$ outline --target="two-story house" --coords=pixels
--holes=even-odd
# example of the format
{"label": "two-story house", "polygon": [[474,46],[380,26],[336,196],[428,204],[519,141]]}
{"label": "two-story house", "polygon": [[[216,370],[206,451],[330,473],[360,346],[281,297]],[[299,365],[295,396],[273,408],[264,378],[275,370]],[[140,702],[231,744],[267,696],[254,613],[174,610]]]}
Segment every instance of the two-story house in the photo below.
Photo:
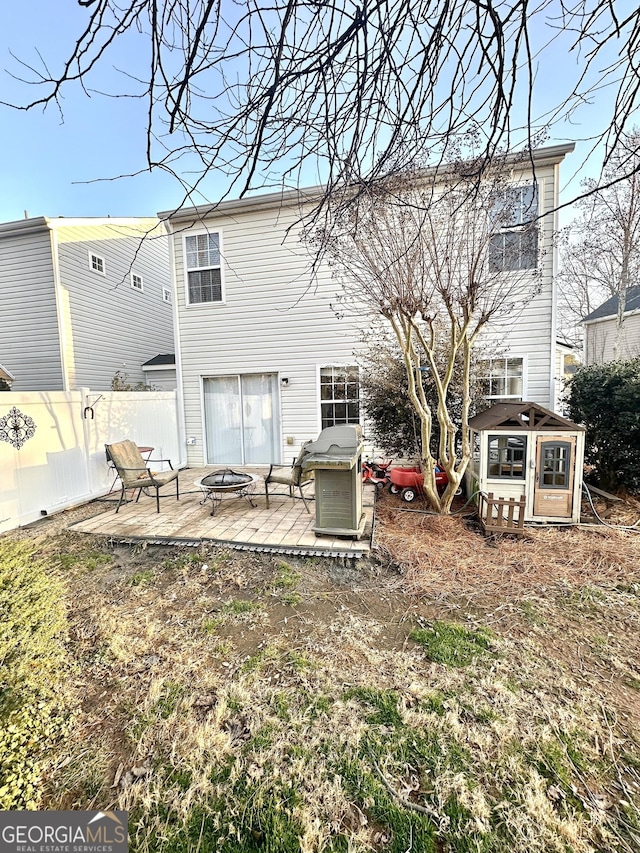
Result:
{"label": "two-story house", "polygon": [[76,219],[38,217],[0,224],[0,287],[3,295],[0,313],[0,362],[12,377],[12,391],[73,390],[82,387],[108,391],[117,372],[133,385],[146,381],[141,365],[158,354],[174,351],[172,297],[168,242],[165,231],[156,218],[88,218]]}
{"label": "two-story house", "polygon": [[[370,317],[338,316],[333,308],[338,285],[323,265],[312,274],[310,255],[299,239],[300,218],[305,208],[305,191],[289,191],[159,214],[167,222],[171,237],[175,281],[177,345],[176,364],[183,399],[188,461],[192,465],[255,464],[289,461],[304,440],[315,438],[324,426],[360,421],[358,357],[360,327],[372,324]],[[493,400],[530,400],[552,409],[556,396],[556,301],[553,283],[556,260],[554,242],[559,186],[559,165],[574,145],[559,145],[534,151],[533,161],[518,161],[510,177],[514,197],[520,193],[520,209],[531,211],[539,223],[539,252],[517,226],[495,236],[491,264],[503,263],[504,272],[531,267],[541,272],[535,297],[507,323],[494,331],[500,342],[488,367],[488,396]]]}

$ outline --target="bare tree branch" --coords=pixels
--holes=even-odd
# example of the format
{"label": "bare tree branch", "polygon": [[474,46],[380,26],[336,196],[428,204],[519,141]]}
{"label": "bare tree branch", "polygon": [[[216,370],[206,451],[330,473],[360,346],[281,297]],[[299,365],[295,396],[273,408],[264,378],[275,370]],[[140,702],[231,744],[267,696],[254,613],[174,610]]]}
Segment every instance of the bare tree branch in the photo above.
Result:
{"label": "bare tree branch", "polygon": [[[147,166],[186,176],[185,164],[197,163],[193,186],[212,169],[225,172],[239,195],[274,181],[299,183],[303,168],[311,164],[326,180],[327,197],[338,187],[358,183],[365,186],[420,160],[440,164],[450,159],[453,140],[475,128],[482,145],[476,164],[479,177],[497,151],[520,145],[531,148],[537,135],[554,123],[569,116],[597,90],[611,90],[612,114],[594,137],[607,142],[606,163],[639,104],[640,10],[619,0],[441,0],[288,0],[283,4],[252,0],[242,3],[217,0],[77,0],[87,14],[83,30],[69,46],[68,57],[58,71],[21,64],[43,94],[18,108],[60,106],[63,89],[77,82],[89,89],[93,71],[106,61],[117,39],[129,33],[148,46],[148,74],[135,94],[147,100]],[[553,62],[552,49],[558,44],[576,58],[574,77],[545,116],[535,114],[537,65]],[[637,169],[636,160],[629,159],[626,175]],[[130,82],[139,76],[125,67]]]}

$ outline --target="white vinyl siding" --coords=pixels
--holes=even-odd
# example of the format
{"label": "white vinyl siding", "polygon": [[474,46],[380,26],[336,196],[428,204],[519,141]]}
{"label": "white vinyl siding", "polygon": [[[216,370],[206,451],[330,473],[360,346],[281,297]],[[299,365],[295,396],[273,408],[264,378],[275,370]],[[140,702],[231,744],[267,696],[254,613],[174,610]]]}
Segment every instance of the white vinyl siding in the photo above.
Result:
{"label": "white vinyl siding", "polygon": [[[0,287],[2,294],[2,307],[0,311],[0,361],[15,377],[12,387],[13,391],[41,390],[46,391],[63,390],[63,378],[57,316],[50,232],[43,219],[40,230],[33,228],[22,234],[0,234]],[[84,260],[86,270],[86,254]]]}
{"label": "white vinyl siding", "polygon": [[195,311],[187,303],[185,275],[182,264],[184,237],[180,226],[174,236],[174,251],[176,259],[177,310],[179,315],[182,375],[187,435],[196,437],[195,445],[187,447],[189,464],[204,464],[204,449],[202,383],[204,377],[244,374],[273,373],[289,379],[288,386],[280,388],[281,458],[285,464],[291,461],[303,441],[316,438],[321,428],[319,407],[318,364],[352,364],[359,334],[349,320],[339,320],[331,307],[338,287],[326,267],[320,270],[317,279],[312,279],[310,259],[298,240],[296,227],[287,235],[286,228],[296,222],[300,212],[295,208],[268,209],[217,217],[210,229],[224,233],[224,304],[202,304]]}
{"label": "white vinyl siding", "polygon": [[[614,317],[591,322],[585,324],[585,359],[587,364],[603,364],[613,360],[616,331],[616,321]],[[620,350],[618,358],[624,360],[640,356],[640,312],[626,315],[623,323]]]}
{"label": "white vinyl siding", "polygon": [[[170,285],[168,241],[164,236],[142,239],[155,224],[155,220],[143,220],[137,225],[121,225],[115,219],[112,225],[60,225],[56,227],[61,290],[69,294],[69,318],[71,337],[67,347],[68,356],[67,369],[70,388],[89,387],[95,390],[109,390],[116,371],[126,375],[128,383],[133,385],[146,379],[141,365],[158,354],[174,350],[172,307],[162,301],[162,288]],[[105,258],[106,275],[87,278],[86,268],[82,259],[86,257],[88,243],[89,253]],[[140,292],[129,285],[131,278],[131,263],[135,257],[136,274],[144,281],[144,291]]]}
{"label": "white vinyl siding", "polygon": [[552,386],[555,375],[555,302],[553,292],[554,254],[553,242],[555,226],[555,166],[538,166],[536,173],[538,200],[538,212],[542,217],[537,224],[541,249],[538,260],[538,269],[531,272],[535,295],[525,304],[513,305],[510,315],[493,322],[478,341],[478,354],[481,358],[483,354],[499,357],[523,358],[525,366],[523,393],[528,400],[536,402],[545,407],[553,409],[555,401]]}
{"label": "white vinyl siding", "polygon": [[[316,438],[321,428],[319,366],[353,364],[357,359],[361,328],[372,328],[367,316],[337,318],[332,308],[339,286],[324,266],[312,277],[311,260],[298,239],[300,211],[297,205],[261,204],[257,200],[254,208],[235,207],[226,213],[223,206],[206,223],[210,232],[224,234],[224,250],[221,254],[225,302],[188,306],[185,264],[185,221],[175,221],[174,248],[181,373],[184,396],[186,435],[195,437],[195,444],[187,447],[189,465],[204,465],[204,429],[202,381],[205,377],[269,372],[289,380],[280,390],[283,462],[290,462],[303,441]],[[555,346],[554,305],[552,289],[554,216],[550,215],[538,224],[546,249],[539,257],[542,280],[531,278],[536,294],[529,304],[515,306],[511,315],[488,331],[483,343],[496,352],[495,339],[513,358],[522,358],[526,364],[525,388],[528,398],[549,408]],[[539,166],[536,174],[541,212],[553,212],[555,166]],[[197,233],[202,233],[202,220],[194,217],[198,224]]]}

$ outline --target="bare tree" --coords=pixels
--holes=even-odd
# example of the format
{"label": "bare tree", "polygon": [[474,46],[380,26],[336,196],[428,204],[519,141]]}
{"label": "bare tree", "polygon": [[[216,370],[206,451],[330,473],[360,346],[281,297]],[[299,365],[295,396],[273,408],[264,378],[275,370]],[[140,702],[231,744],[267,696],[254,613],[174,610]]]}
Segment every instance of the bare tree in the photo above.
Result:
{"label": "bare tree", "polygon": [[580,215],[568,228],[569,235],[562,245],[562,268],[559,278],[559,288],[564,304],[580,320],[605,299],[615,295],[618,303],[615,340],[613,350],[614,360],[620,355],[627,289],[640,279],[640,131],[634,129],[630,134],[621,137],[604,174],[606,187],[600,188],[594,180],[585,182],[588,195],[579,203]]}
{"label": "bare tree", "polygon": [[[483,131],[482,156],[476,161],[478,179],[497,150],[530,145],[540,131],[570,117],[597,92],[607,92],[612,114],[590,136],[594,146],[603,139],[611,152],[638,104],[640,85],[637,57],[640,52],[640,9],[620,0],[537,0],[406,0],[291,0],[278,4],[254,0],[76,0],[86,11],[85,29],[70,40],[66,63],[51,71],[44,47],[35,64],[21,60],[13,75],[40,86],[42,94],[16,106],[23,109],[56,105],[62,111],[65,88],[78,84],[91,91],[93,71],[108,61],[116,41],[135,38],[122,70],[123,90],[108,94],[139,97],[147,103],[147,167],[166,170],[181,179],[188,199],[210,170],[225,171],[240,196],[259,185],[311,183],[300,179],[303,168],[311,166],[327,185],[323,201],[341,185],[368,184],[436,152],[446,161],[450,141],[475,126]],[[575,57],[574,75],[557,80],[557,102],[540,114],[535,111],[539,71],[555,64],[555,50]],[[138,60],[146,51],[147,68],[141,77]],[[635,160],[627,168],[638,171]]]}
{"label": "bare tree", "polygon": [[[506,182],[509,173],[496,166],[478,188],[473,176],[465,177],[467,163],[453,165],[433,179],[422,170],[399,173],[365,194],[361,192],[352,206],[339,202],[329,211],[333,215],[327,226],[313,228],[307,236],[312,248],[321,246],[341,285],[340,311],[381,316],[393,330],[402,351],[410,398],[420,423],[421,464],[426,497],[436,512],[447,513],[472,455],[467,431],[470,411],[472,350],[482,332],[508,318],[511,324],[540,289],[539,230],[533,218],[537,206],[534,185],[516,190]],[[422,369],[428,370],[438,403],[433,410],[420,377]],[[435,480],[436,462],[446,470],[449,483],[442,497],[438,493]],[[459,422],[453,421],[451,404],[454,381],[459,395]],[[435,420],[439,427],[438,449],[430,447]]]}

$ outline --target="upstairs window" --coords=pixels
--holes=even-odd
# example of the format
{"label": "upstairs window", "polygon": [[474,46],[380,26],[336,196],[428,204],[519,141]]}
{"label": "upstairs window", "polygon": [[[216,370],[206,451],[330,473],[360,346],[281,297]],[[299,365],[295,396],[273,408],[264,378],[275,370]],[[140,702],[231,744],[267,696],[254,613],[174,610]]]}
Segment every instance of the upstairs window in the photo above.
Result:
{"label": "upstairs window", "polygon": [[162,292],[162,296],[163,302],[170,304],[172,303],[172,293],[170,289],[165,287],[163,287]]}
{"label": "upstairs window", "polygon": [[131,277],[131,286],[132,288],[141,292],[143,291],[143,280],[141,276],[132,272]]}
{"label": "upstairs window", "polygon": [[92,271],[100,274],[105,276],[105,263],[104,258],[95,254],[91,253],[89,255],[89,264]]}
{"label": "upstairs window", "polygon": [[188,304],[214,303],[223,301],[220,241],[220,235],[217,231],[203,234],[185,236],[185,249],[188,297]]}
{"label": "upstairs window", "polygon": [[533,184],[507,188],[498,194],[494,201],[492,209],[492,219],[498,224],[500,228],[530,225],[537,216],[538,210],[538,201],[537,186]]}
{"label": "upstairs window", "polygon": [[494,202],[491,212],[491,217],[497,232],[491,238],[489,248],[489,267],[492,272],[501,271],[514,271],[536,268],[538,259],[538,229],[535,224],[538,211],[538,199],[537,186],[532,184],[507,189],[499,194]]}
{"label": "upstairs window", "polygon": [[486,399],[521,401],[523,398],[524,362],[523,358],[511,358],[492,359],[484,363],[484,373],[485,395]]}
{"label": "upstairs window", "polygon": [[357,366],[329,366],[320,368],[321,425],[323,429],[330,426],[348,424],[359,424],[360,418],[359,377],[359,370]]}

